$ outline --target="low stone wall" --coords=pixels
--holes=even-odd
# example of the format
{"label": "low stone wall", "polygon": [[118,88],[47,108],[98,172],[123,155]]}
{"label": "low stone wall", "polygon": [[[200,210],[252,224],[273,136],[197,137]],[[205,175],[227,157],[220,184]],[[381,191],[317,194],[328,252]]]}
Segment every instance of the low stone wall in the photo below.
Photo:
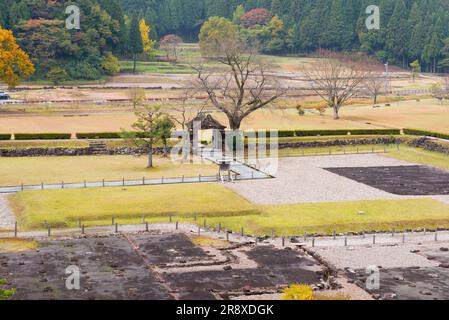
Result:
{"label": "low stone wall", "polygon": [[[54,156],[80,156],[93,155],[97,154],[90,148],[28,148],[26,149],[0,149],[0,157],[31,157]],[[124,147],[120,148],[108,149],[106,155],[140,155],[147,154],[147,148],[140,148]],[[162,154],[163,150],[161,147],[153,149],[154,154]]]}
{"label": "low stone wall", "polygon": [[380,137],[382,138],[356,139],[340,139],[325,141],[296,142],[288,143],[279,143],[279,149],[294,148],[319,148],[323,147],[346,146],[369,145],[378,145],[399,144],[404,142],[402,139],[394,137]]}
{"label": "low stone wall", "polygon": [[424,150],[437,152],[449,155],[449,146],[445,146],[436,142],[431,139],[424,137],[413,140],[409,144],[409,145],[415,147],[424,149]]}

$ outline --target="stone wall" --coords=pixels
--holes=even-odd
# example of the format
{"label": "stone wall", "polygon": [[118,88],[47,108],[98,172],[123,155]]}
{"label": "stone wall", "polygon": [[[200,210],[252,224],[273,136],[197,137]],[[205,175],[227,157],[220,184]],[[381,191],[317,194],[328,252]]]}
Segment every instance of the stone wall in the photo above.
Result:
{"label": "stone wall", "polygon": [[434,141],[434,140],[424,137],[413,140],[408,144],[411,145],[411,146],[424,149],[425,150],[437,152],[449,155],[449,146],[445,146]]}
{"label": "stone wall", "polygon": [[[91,148],[29,148],[25,149],[0,149],[0,157],[29,157],[52,156],[79,156],[92,155],[99,154],[94,152]],[[123,147],[121,148],[108,149],[106,155],[140,155],[148,153],[146,148]],[[163,154],[163,148],[156,148],[153,150],[154,154]]]}
{"label": "stone wall", "polygon": [[394,137],[378,137],[380,138],[354,139],[338,139],[326,141],[319,141],[301,142],[283,143],[279,143],[279,149],[292,148],[319,148],[323,147],[346,146],[369,145],[379,145],[398,144],[403,143],[402,139]]}

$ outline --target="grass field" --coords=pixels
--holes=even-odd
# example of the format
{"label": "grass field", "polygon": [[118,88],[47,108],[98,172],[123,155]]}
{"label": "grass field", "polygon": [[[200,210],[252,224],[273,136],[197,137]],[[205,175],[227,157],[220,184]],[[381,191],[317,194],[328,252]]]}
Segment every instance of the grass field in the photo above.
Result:
{"label": "grass field", "polygon": [[0,253],[16,252],[20,252],[32,250],[37,248],[38,244],[37,242],[33,240],[19,239],[16,238],[12,239],[5,238],[1,238],[0,241]]}
{"label": "grass field", "polygon": [[129,156],[83,156],[81,157],[41,157],[19,158],[0,158],[0,186],[16,186],[22,184],[59,183],[63,180],[65,183],[89,181],[100,181],[104,179],[107,181],[118,181],[124,178],[127,180],[139,180],[143,177],[150,179],[158,179],[162,177],[169,178],[185,176],[188,177],[194,177],[200,174],[204,176],[217,174],[218,170],[216,166],[208,163],[200,164],[173,164],[170,159],[159,157],[154,158],[156,168],[146,169],[147,158],[144,156],[139,157]]}
{"label": "grass field", "polygon": [[[202,224],[205,218],[208,226],[216,226],[221,222],[223,227],[239,232],[242,226],[248,233],[261,234],[269,234],[273,231],[278,235],[301,235],[307,233],[329,234],[333,232],[387,231],[392,229],[401,230],[419,228],[449,228],[449,205],[430,199],[413,199],[389,201],[371,201],[263,206],[254,205],[220,184],[203,184],[201,185],[172,185],[128,188],[124,190],[120,188],[102,188],[86,190],[59,190],[27,191],[11,196],[11,205],[17,212],[20,228],[24,230],[43,228],[45,221],[53,227],[76,227],[80,218],[85,225],[109,225],[114,215],[119,223],[141,223],[143,214],[148,222],[168,222],[171,214],[174,221],[194,222],[193,214],[198,213],[197,223]],[[365,211],[364,215],[357,214],[358,211]]]}
{"label": "grass field", "polygon": [[82,219],[86,225],[92,225],[111,224],[111,216],[116,216],[119,223],[130,222],[136,223],[141,221],[142,215],[146,215],[148,221],[168,221],[169,214],[180,216],[193,216],[194,211],[200,215],[207,212],[211,216],[223,216],[251,214],[258,213],[256,208],[247,201],[230,190],[218,184],[198,184],[194,185],[164,185],[152,187],[134,187],[125,189],[119,188],[102,188],[86,190],[66,190],[66,192],[57,192],[62,190],[47,190],[36,192],[23,192],[12,196],[12,204],[18,213],[19,224],[24,228],[42,228],[44,220],[53,226],[68,227],[78,226],[78,218]]}
{"label": "grass field", "polygon": [[395,158],[401,160],[424,165],[429,165],[446,170],[449,170],[449,156],[441,153],[428,151],[422,149],[405,146],[401,146],[399,151],[396,151],[385,154],[386,156]]}

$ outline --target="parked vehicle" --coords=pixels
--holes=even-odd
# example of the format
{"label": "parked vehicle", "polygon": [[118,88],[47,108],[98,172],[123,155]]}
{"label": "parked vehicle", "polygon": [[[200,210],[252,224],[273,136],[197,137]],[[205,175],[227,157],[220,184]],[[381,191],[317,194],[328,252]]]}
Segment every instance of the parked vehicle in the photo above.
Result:
{"label": "parked vehicle", "polygon": [[4,91],[0,91],[0,100],[9,100],[11,99],[9,95],[5,92]]}

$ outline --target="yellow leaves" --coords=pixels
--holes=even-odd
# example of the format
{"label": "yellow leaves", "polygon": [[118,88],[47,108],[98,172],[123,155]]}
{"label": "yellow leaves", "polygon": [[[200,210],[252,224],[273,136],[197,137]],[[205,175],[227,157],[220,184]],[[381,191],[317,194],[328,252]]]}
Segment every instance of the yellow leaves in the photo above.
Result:
{"label": "yellow leaves", "polygon": [[7,83],[10,88],[14,88],[16,86],[23,80],[33,74],[35,70],[34,66],[29,57],[18,45],[14,36],[11,31],[0,28],[0,79],[6,83]]}
{"label": "yellow leaves", "polygon": [[152,53],[154,46],[154,41],[150,39],[151,26],[150,28],[150,26],[146,24],[145,20],[142,18],[139,23],[139,28],[142,40],[143,50],[146,54],[150,55]]}

